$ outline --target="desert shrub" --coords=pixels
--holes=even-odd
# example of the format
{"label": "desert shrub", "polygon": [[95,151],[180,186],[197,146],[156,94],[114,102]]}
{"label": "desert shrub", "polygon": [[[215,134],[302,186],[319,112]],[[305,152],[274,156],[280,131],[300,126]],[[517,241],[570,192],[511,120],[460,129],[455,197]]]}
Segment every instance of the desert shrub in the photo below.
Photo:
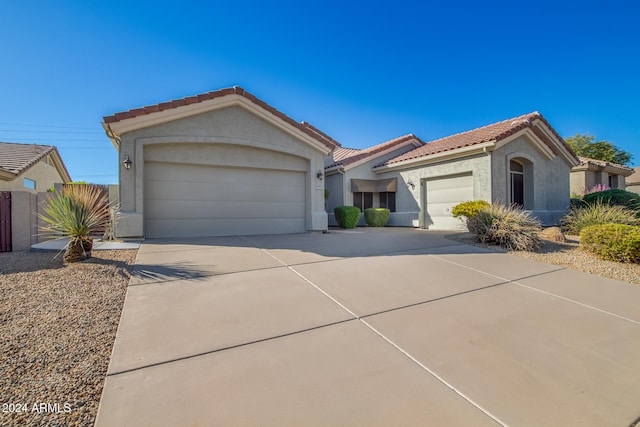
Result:
{"label": "desert shrub", "polygon": [[630,262],[635,263],[640,262],[640,227],[636,226],[621,224],[604,224],[585,227],[580,234],[580,244],[584,250],[596,254],[602,259],[623,262]]}
{"label": "desert shrub", "polygon": [[476,241],[489,244],[493,244],[501,246],[511,250],[523,250],[534,251],[539,249],[542,245],[542,241],[539,235],[541,228],[540,222],[529,213],[514,205],[506,206],[499,204],[494,204],[483,209],[479,210],[475,216],[468,220],[468,225],[469,229],[475,236]]}
{"label": "desert shrub", "polygon": [[570,234],[579,234],[582,229],[589,226],[613,223],[616,224],[640,225],[640,221],[635,212],[621,205],[616,205],[610,206],[601,200],[597,200],[591,204],[584,204],[580,206],[572,207],[571,212],[561,219],[561,226],[564,232]]}
{"label": "desert shrub", "polygon": [[365,221],[368,226],[377,227],[384,227],[386,224],[390,216],[390,210],[385,208],[368,208],[364,210],[364,215]]}
{"label": "desert shrub", "polygon": [[53,235],[59,234],[70,239],[66,249],[64,259],[70,262],[81,260],[90,256],[92,244],[91,234],[109,225],[110,217],[108,197],[99,187],[83,185],[66,186],[60,193],[55,193],[44,207],[45,214],[39,215],[44,223],[40,230]]}
{"label": "desert shrub", "polygon": [[476,215],[479,210],[489,207],[490,205],[487,201],[481,200],[475,200],[473,201],[467,201],[460,203],[453,207],[452,211],[452,215],[457,218],[462,216],[468,219],[470,219]]}
{"label": "desert shrub", "polygon": [[355,228],[358,221],[360,217],[360,209],[356,207],[352,206],[339,206],[334,208],[334,212],[337,223],[343,228],[352,229],[350,228]]}
{"label": "desert shrub", "polygon": [[575,208],[587,205],[587,203],[581,198],[583,197],[571,197],[570,200],[570,208]]}
{"label": "desert shrub", "polygon": [[626,207],[635,211],[640,211],[640,194],[618,189],[612,189],[608,190],[586,194],[583,199],[586,203],[593,204],[599,201],[611,205],[621,205]]}

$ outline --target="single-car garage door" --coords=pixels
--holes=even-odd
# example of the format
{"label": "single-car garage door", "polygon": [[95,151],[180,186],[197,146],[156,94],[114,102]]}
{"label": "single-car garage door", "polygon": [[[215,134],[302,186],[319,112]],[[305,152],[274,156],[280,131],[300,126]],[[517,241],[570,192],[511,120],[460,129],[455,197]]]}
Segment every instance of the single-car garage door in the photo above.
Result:
{"label": "single-car garage door", "polygon": [[144,167],[144,192],[145,236],[149,238],[297,233],[305,231],[305,172],[294,171],[171,163],[147,161]]}
{"label": "single-car garage door", "polygon": [[452,217],[451,210],[456,204],[473,199],[473,175],[467,174],[440,178],[431,179],[425,180],[425,188],[426,210],[424,218],[424,228],[439,230],[452,230],[465,229],[465,225],[460,219]]}

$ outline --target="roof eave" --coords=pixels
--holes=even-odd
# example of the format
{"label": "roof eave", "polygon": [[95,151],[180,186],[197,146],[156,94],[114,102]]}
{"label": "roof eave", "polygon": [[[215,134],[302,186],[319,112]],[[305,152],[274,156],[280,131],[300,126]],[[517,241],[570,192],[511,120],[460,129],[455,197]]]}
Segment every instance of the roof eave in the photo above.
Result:
{"label": "roof eave", "polygon": [[238,106],[247,110],[282,130],[308,143],[326,156],[336,147],[329,144],[310,135],[247,98],[248,97],[235,93],[233,93],[196,103],[186,105],[110,122],[105,121],[101,124],[118,150],[121,136],[133,131],[192,116],[234,106]]}
{"label": "roof eave", "polygon": [[17,174],[11,172],[4,169],[0,169],[0,179],[1,179],[5,181],[10,181],[16,178],[17,176]]}
{"label": "roof eave", "polygon": [[412,137],[401,143],[397,145],[393,145],[386,149],[380,151],[380,152],[373,155],[363,157],[363,158],[351,163],[344,164],[344,170],[352,169],[363,164],[371,161],[381,157],[390,153],[391,152],[408,145],[414,145],[416,148],[425,145],[422,141],[416,137]]}
{"label": "roof eave", "polygon": [[489,152],[495,148],[495,140],[493,140],[456,149],[441,152],[389,164],[385,164],[374,167],[373,170],[376,173],[382,173],[395,170],[405,169],[448,160],[456,159]]}

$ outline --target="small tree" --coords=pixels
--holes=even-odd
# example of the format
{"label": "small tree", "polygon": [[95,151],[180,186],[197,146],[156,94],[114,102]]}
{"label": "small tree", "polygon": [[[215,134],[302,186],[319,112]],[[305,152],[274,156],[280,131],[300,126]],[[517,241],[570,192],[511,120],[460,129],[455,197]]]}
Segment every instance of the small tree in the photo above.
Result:
{"label": "small tree", "polygon": [[586,134],[576,134],[575,136],[564,139],[567,143],[578,156],[586,157],[625,165],[630,163],[632,158],[632,154],[617,147],[612,143],[605,140],[599,141],[595,141],[595,136]]}

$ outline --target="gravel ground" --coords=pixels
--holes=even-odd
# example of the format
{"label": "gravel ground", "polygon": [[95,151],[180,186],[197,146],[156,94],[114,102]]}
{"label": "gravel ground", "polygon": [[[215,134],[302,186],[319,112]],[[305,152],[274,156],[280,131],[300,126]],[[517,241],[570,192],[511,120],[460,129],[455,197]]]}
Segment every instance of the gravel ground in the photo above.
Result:
{"label": "gravel ground", "polygon": [[567,243],[559,243],[546,240],[540,252],[518,251],[508,251],[500,247],[480,244],[475,242],[471,233],[465,233],[456,235],[446,236],[453,240],[484,247],[522,257],[573,269],[634,284],[640,284],[640,264],[629,264],[603,260],[596,256],[581,250],[579,246],[579,236],[566,236]]}
{"label": "gravel ground", "polygon": [[132,266],[138,250],[109,251],[93,251],[93,259],[64,266],[61,255],[54,259],[55,253],[14,252],[0,254],[0,364],[1,368],[0,383],[0,426],[91,426],[94,422]]}

